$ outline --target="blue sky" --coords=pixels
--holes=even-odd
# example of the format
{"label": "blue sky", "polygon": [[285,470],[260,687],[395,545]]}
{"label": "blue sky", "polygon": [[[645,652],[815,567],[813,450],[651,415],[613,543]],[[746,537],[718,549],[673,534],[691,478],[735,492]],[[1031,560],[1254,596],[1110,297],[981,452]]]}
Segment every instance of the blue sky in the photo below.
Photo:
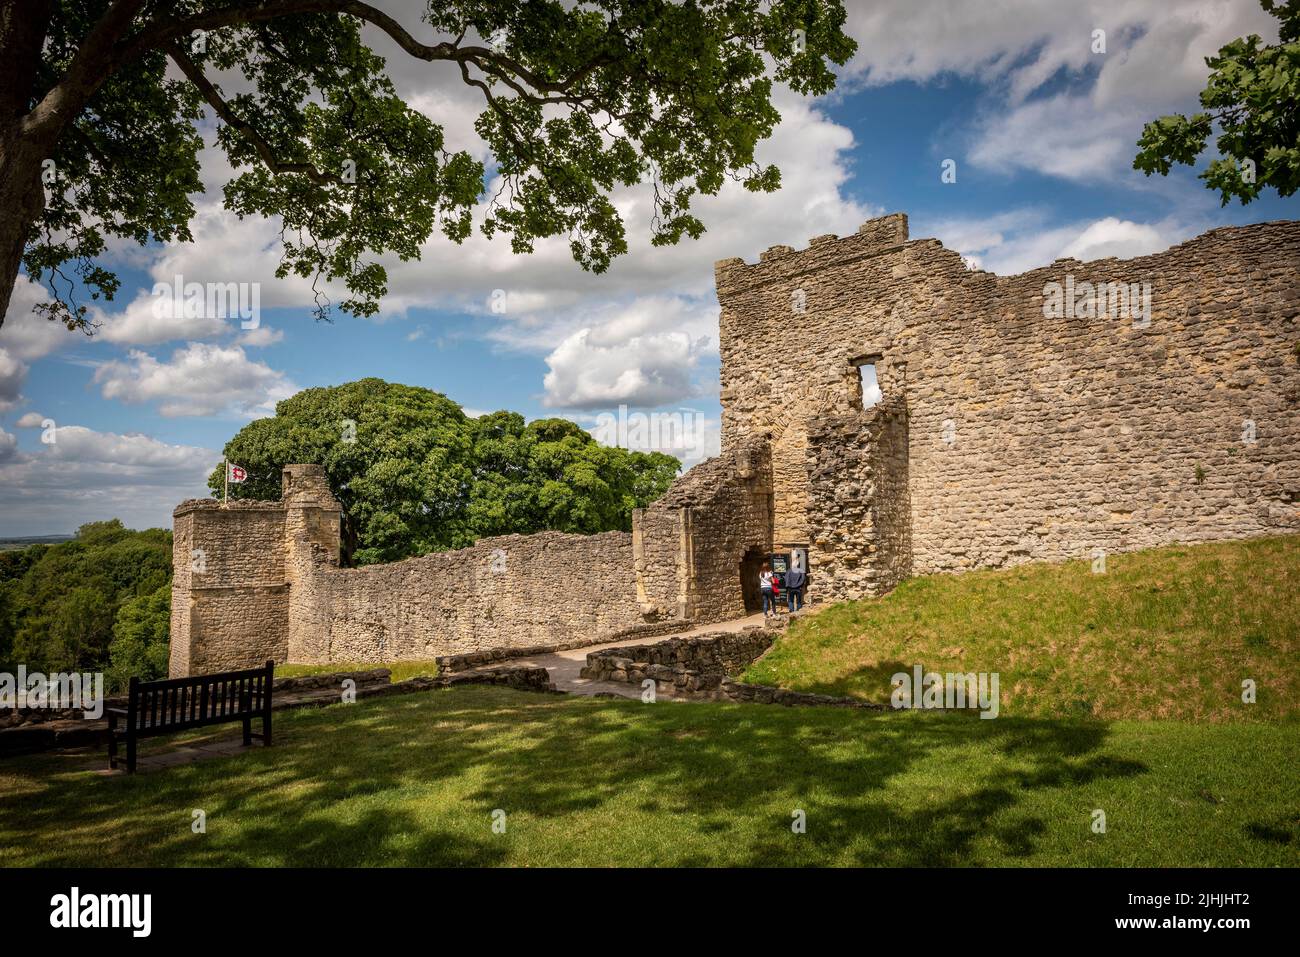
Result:
{"label": "blue sky", "polygon": [[[97,312],[100,332],[90,339],[51,326],[29,313],[44,291],[21,280],[0,334],[0,536],[71,532],[81,522],[116,516],[135,526],[168,525],[176,501],[205,494],[203,479],[230,435],[297,389],[372,376],[437,389],[475,413],[507,407],[530,417],[563,414],[589,427],[621,404],[643,410],[691,410],[705,417],[706,441],[683,451],[688,465],[717,447],[717,307],[712,288],[714,260],[737,255],[753,262],[765,247],[779,243],[801,248],[816,234],[850,232],[873,215],[908,212],[912,237],[935,236],[988,270],[1013,274],[1070,254],[1082,259],[1152,253],[1220,225],[1300,218],[1300,200],[1269,195],[1247,207],[1222,207],[1188,169],[1150,180],[1130,167],[1142,121],[1167,112],[1193,110],[1206,73],[1202,58],[1235,36],[1255,31],[1275,40],[1274,22],[1251,0],[1092,0],[1055,4],[1018,0],[960,3],[910,2],[849,5],[848,31],[861,45],[834,95],[813,102],[780,92],[783,123],[760,157],[782,167],[783,190],[762,198],[730,189],[697,205],[710,232],[669,251],[649,248],[644,190],[622,191],[614,197],[628,224],[631,252],[600,278],[579,271],[561,241],[541,244],[533,256],[515,257],[505,242],[475,237],[460,247],[434,237],[420,263],[392,264],[389,297],[377,319],[315,323],[310,292],[300,282],[275,280],[274,227],[224,213],[218,199],[229,168],[218,150],[207,150],[193,245],[113,248],[108,260],[124,280],[118,299]],[[471,124],[481,105],[450,71],[406,60],[384,37],[374,37],[409,103],[444,123],[450,142],[489,159]],[[153,284],[186,281],[259,283],[261,327],[245,332],[236,323],[156,317]],[[414,30],[420,23],[412,2],[382,4]],[[941,182],[941,165],[955,160],[956,183]],[[1106,30],[1106,52],[1092,52],[1096,29]],[[503,314],[489,308],[494,293],[507,304]]]}

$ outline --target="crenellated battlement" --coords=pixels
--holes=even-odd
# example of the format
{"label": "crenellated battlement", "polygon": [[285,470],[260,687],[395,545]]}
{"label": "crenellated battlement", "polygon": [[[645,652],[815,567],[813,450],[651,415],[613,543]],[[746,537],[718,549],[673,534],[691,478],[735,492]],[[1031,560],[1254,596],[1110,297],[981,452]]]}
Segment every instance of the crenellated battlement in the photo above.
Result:
{"label": "crenellated battlement", "polygon": [[902,246],[909,241],[907,216],[903,213],[895,213],[867,221],[853,234],[841,237],[834,234],[824,234],[811,238],[806,249],[798,250],[788,245],[775,245],[762,252],[757,263],[751,264],[740,258],[723,259],[715,263],[715,279],[720,295],[769,282],[788,279],[802,272],[820,269],[877,254]]}

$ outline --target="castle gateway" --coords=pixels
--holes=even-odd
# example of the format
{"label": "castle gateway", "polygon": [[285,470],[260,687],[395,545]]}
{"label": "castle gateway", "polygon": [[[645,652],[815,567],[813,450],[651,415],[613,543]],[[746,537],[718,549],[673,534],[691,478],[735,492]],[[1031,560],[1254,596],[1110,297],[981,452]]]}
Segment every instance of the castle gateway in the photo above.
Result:
{"label": "castle gateway", "polygon": [[751,603],[754,564],[771,551],[807,548],[811,598],[821,602],[884,593],[909,575],[1081,558],[1173,543],[1246,537],[1300,530],[1300,222],[1220,228],[1162,253],[1128,260],[1066,261],[1010,278],[972,269],[935,239],[909,240],[905,215],[868,221],[854,236],[817,236],[805,251],[773,246],[754,265],[734,258],[716,264],[721,336],[722,453],[680,477],[660,500],[633,515],[633,531],[586,536],[552,533],[484,539],[471,548],[356,569],[338,568],[339,508],[317,466],[289,466],[280,502],[187,501],[176,509],[170,669],[173,676],[244,667],[264,661],[388,661],[499,648],[586,643],[740,617]]}

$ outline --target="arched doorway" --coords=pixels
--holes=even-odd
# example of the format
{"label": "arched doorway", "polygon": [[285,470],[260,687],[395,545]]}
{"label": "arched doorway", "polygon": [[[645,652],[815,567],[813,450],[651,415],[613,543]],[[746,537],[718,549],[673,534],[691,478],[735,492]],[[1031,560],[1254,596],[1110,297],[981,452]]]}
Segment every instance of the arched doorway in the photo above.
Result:
{"label": "arched doorway", "polygon": [[750,614],[762,611],[762,597],[759,585],[759,577],[762,567],[768,557],[760,546],[752,546],[746,551],[739,565],[739,573],[745,613]]}

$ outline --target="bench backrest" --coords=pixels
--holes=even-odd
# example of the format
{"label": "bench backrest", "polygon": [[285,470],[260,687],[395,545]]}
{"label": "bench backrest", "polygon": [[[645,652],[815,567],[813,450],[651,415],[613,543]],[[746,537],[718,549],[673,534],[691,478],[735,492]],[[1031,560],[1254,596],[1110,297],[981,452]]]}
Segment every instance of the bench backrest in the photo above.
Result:
{"label": "bench backrest", "polygon": [[130,678],[127,725],[132,728],[168,728],[179,729],[233,721],[242,717],[263,715],[270,708],[274,662],[269,660],[263,668],[146,682]]}

